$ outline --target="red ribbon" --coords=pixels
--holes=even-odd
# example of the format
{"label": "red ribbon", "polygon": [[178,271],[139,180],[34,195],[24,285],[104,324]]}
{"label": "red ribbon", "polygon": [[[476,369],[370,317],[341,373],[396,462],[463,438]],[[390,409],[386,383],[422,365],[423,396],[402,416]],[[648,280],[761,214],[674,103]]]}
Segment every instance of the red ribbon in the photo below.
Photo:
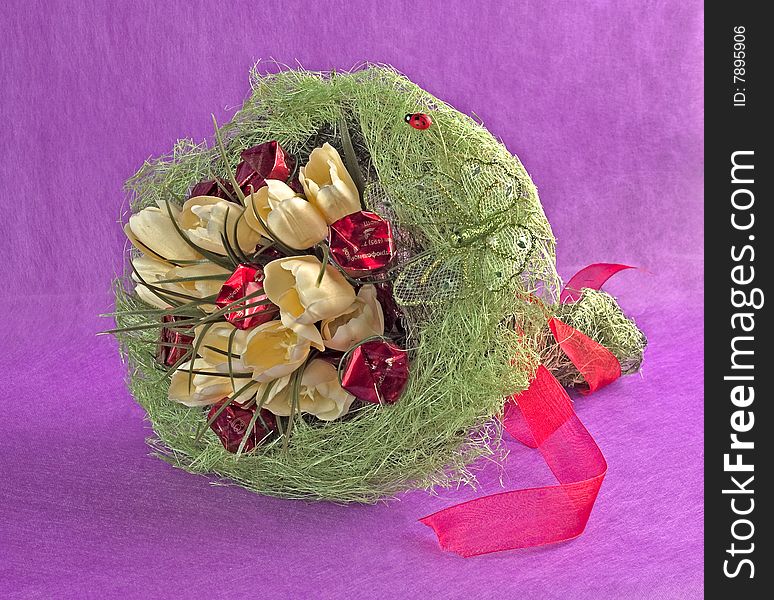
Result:
{"label": "red ribbon", "polygon": [[604,283],[617,273],[623,270],[635,268],[627,265],[611,263],[594,263],[578,271],[568,282],[563,289],[560,295],[560,303],[572,303],[580,299],[582,288],[600,289]]}
{"label": "red ribbon", "polygon": [[[465,557],[506,550],[543,545],[572,539],[583,533],[607,469],[607,464],[598,446],[576,415],[566,391],[551,373],[542,364],[528,389],[511,397],[506,401],[502,418],[503,427],[513,437],[529,447],[538,448],[560,485],[511,491],[482,497],[441,510],[419,520],[435,531],[441,547]],[[555,339],[585,379],[590,393],[617,379],[621,373],[620,364],[614,355],[604,346],[556,318],[550,318],[548,325]]]}
{"label": "red ribbon", "polygon": [[[583,533],[607,469],[607,464],[597,444],[578,418],[567,393],[555,377],[541,364],[528,389],[506,399],[502,420],[503,427],[513,437],[529,447],[538,449],[560,485],[516,490],[486,496],[443,509],[419,520],[435,531],[441,547],[465,557],[513,549],[538,546],[572,539]],[[585,379],[590,394],[621,376],[620,363],[610,351],[599,343],[556,318],[550,318],[548,325],[558,344]],[[614,273],[634,267],[618,264],[598,263],[584,268],[571,278],[559,297],[562,302],[577,302],[583,288],[599,289]]]}
{"label": "red ribbon", "polygon": [[588,386],[584,393],[591,393],[607,385],[621,376],[621,366],[616,357],[604,346],[554,317],[549,320],[549,327],[554,337],[562,350],[568,357],[584,378]]}
{"label": "red ribbon", "polygon": [[568,540],[580,535],[585,527],[608,466],[601,451],[574,412],[567,392],[542,364],[528,389],[510,398],[505,405],[504,428],[520,439],[526,430],[530,436],[527,441],[538,448],[560,485],[509,491],[479,498],[441,510],[420,520],[435,531],[441,547],[465,557],[512,549],[543,545]]}

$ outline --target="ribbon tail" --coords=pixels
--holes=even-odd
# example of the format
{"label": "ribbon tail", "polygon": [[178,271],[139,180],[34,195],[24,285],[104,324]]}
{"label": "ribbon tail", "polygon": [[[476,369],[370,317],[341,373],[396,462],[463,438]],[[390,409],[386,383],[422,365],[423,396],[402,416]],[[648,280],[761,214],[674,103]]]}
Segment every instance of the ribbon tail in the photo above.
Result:
{"label": "ribbon tail", "polygon": [[442,548],[466,557],[500,551],[548,544],[572,539],[583,532],[608,467],[600,450],[573,410],[569,397],[564,389],[545,367],[540,366],[535,378],[528,389],[510,398],[506,409],[511,413],[504,423],[507,430],[522,436],[523,430],[514,410],[518,410],[534,442],[560,485],[518,490],[489,495],[447,508],[419,520],[434,530]]}
{"label": "ribbon tail", "polygon": [[533,449],[537,449],[538,445],[533,436],[528,423],[524,418],[520,409],[514,400],[509,399],[504,406],[501,420],[503,427],[511,436],[524,445]]}
{"label": "ribbon tail", "polygon": [[560,303],[571,303],[575,302],[580,298],[582,288],[588,288],[598,290],[614,275],[620,271],[635,268],[627,265],[612,263],[594,263],[580,270],[570,279],[561,292],[560,297]]}

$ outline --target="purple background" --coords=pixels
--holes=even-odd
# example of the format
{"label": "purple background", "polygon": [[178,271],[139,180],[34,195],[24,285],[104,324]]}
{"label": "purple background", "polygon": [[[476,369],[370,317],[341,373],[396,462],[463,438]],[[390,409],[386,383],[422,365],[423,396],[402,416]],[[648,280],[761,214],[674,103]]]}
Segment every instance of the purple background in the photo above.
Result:
{"label": "purple background", "polygon": [[[2,310],[0,387],[4,392],[0,463],[0,597],[167,597],[386,598],[418,596],[453,598],[697,598],[702,593],[702,331],[703,16],[701,2],[538,1],[464,2],[288,2],[47,2],[23,0],[0,7],[2,154]],[[645,329],[651,342],[643,372],[576,403],[578,413],[605,452],[610,469],[585,534],[570,543],[465,560],[438,550],[432,532],[415,519],[471,494],[409,492],[388,505],[348,507],[265,498],[179,471],[150,456],[143,440],[151,432],[123,384],[124,371],[111,338],[94,336],[111,323],[95,315],[111,309],[110,280],[120,267],[123,242],[117,222],[123,205],[122,184],[147,157],[168,151],[176,137],[210,135],[210,112],[225,122],[248,93],[247,71],[256,60],[268,58],[313,69],[348,68],[363,60],[390,63],[462,111],[473,111],[522,159],[535,180],[558,239],[559,269],[566,278],[582,265],[597,261],[627,262],[644,268],[619,275],[608,287]],[[551,482],[537,453],[514,445],[505,482],[518,488]]]}

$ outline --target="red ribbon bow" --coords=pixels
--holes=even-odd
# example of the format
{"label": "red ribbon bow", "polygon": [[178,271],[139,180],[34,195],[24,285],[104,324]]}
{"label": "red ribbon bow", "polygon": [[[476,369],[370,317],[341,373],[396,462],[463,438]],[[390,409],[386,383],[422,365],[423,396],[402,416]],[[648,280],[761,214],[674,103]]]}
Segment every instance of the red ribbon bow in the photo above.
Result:
{"label": "red ribbon bow", "polygon": [[[502,420],[503,427],[512,436],[529,447],[538,449],[557,480],[558,485],[509,491],[486,496],[446,508],[419,520],[434,530],[442,548],[466,557],[506,550],[543,545],[572,539],[583,533],[607,469],[607,464],[598,446],[575,413],[566,391],[551,373],[541,364],[528,389],[506,399]],[[549,326],[557,342],[586,380],[589,394],[620,377],[621,369],[618,360],[608,349],[582,333],[555,318],[550,318]],[[596,264],[582,270],[572,278],[561,295],[565,301],[576,301],[583,287],[597,289],[615,273],[628,267],[621,265]],[[576,293],[568,290],[569,286],[583,283]]]}

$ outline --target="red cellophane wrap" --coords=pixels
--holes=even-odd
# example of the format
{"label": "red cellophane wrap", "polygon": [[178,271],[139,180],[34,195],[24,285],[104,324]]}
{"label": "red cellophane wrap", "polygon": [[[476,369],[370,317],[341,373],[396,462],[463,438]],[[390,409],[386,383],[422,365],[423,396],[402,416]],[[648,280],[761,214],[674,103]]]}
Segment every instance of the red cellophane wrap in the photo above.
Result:
{"label": "red cellophane wrap", "polygon": [[279,144],[275,141],[270,141],[244,150],[239,157],[243,160],[237,165],[236,174],[236,180],[242,190],[247,194],[251,186],[255,191],[264,186],[266,179],[273,179],[283,181],[287,180],[294,166],[294,159],[286,154]]}
{"label": "red cellophane wrap", "polygon": [[[249,193],[251,185],[254,191],[265,185],[265,179],[287,180],[295,164],[293,158],[287,155],[276,141],[271,141],[244,150],[241,154],[241,162],[237,165],[236,178],[240,188],[245,194]],[[206,180],[195,185],[190,194],[191,197],[206,195],[224,198],[233,193],[233,186],[227,181]],[[295,179],[290,184],[298,193],[302,190]]]}
{"label": "red cellophane wrap", "polygon": [[276,315],[277,307],[266,303],[267,298],[266,294],[259,294],[263,289],[264,270],[257,265],[240,264],[222,287],[215,303],[217,307],[222,308],[244,297],[256,294],[248,299],[242,304],[236,305],[235,310],[224,315],[227,320],[239,329],[248,329],[273,319]]}
{"label": "red cellophane wrap", "polygon": [[329,235],[329,245],[331,254],[336,262],[345,272],[354,277],[369,275],[380,271],[387,267],[394,257],[395,253],[395,248],[392,230],[390,223],[374,213],[366,211],[359,211],[344,217],[331,224]]}
{"label": "red cellophane wrap", "polygon": [[402,312],[398,306],[393,294],[391,283],[380,283],[376,284],[377,298],[382,309],[385,325],[384,329],[385,335],[389,335],[395,329],[402,330]]}
{"label": "red cellophane wrap", "polygon": [[504,426],[518,435],[527,430],[560,485],[511,491],[487,496],[447,508],[423,518],[421,522],[435,530],[441,547],[465,557],[505,550],[542,545],[574,538],[584,530],[607,468],[603,455],[591,436],[575,414],[566,391],[545,367],[540,366],[535,378],[528,389],[510,398],[506,404]]}
{"label": "red cellophane wrap", "polygon": [[604,283],[617,273],[623,270],[635,268],[627,265],[611,263],[594,263],[578,271],[567,283],[564,287],[560,295],[560,303],[572,303],[577,301],[580,297],[583,288],[600,289]]}
{"label": "red cellophane wrap", "polygon": [[[222,410],[212,423],[210,427],[217,435],[226,450],[232,453],[236,453],[246,433],[257,407],[245,408],[237,403],[233,402]],[[262,409],[260,416],[256,421],[243,447],[243,452],[248,452],[263,441],[276,427],[274,415],[266,410]],[[226,401],[225,399],[212,406],[208,414],[208,418],[212,418]]]}
{"label": "red cellophane wrap", "polygon": [[[175,329],[168,327],[162,327],[160,337],[158,348],[157,357],[158,362],[166,366],[172,366],[178,363],[187,354],[190,349],[185,346],[190,346],[194,339],[193,335],[188,335],[179,329]],[[172,325],[183,318],[172,315],[165,315],[162,319],[163,323]]]}
{"label": "red cellophane wrap", "polygon": [[386,403],[390,404],[397,401],[405,388],[409,377],[408,353],[394,344],[383,340],[373,340],[361,344],[355,348],[347,358],[341,377],[342,388],[361,400],[376,404]]}

